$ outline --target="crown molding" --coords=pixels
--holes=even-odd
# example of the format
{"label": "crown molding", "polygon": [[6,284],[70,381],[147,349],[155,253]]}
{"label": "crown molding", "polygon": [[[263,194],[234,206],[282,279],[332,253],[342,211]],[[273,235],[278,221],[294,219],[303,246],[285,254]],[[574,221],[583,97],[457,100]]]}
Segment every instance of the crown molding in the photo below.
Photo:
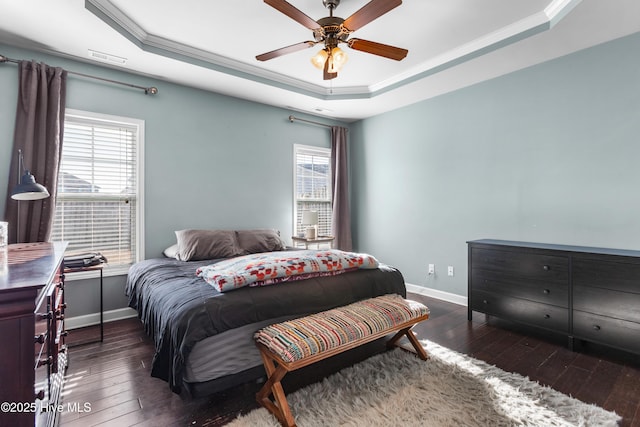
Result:
{"label": "crown molding", "polygon": [[553,0],[544,10],[544,12],[547,16],[552,28],[569,13],[579,4],[583,1],[581,0]]}
{"label": "crown molding", "polygon": [[404,72],[370,87],[371,93],[382,93],[424,78],[504,47],[550,29],[569,13],[569,12],[583,0],[554,0],[544,10],[492,32],[482,36],[470,42],[448,51]]}
{"label": "crown molding", "polygon": [[112,4],[110,0],[85,0],[85,8],[112,28],[144,51],[210,69],[219,72],[323,100],[347,100],[371,98],[401,87],[457,65],[550,29],[572,11],[582,0],[553,0],[544,10],[464,44],[388,79],[366,86],[353,86],[333,88],[327,88],[253,65],[155,35],[148,33],[129,16]]}

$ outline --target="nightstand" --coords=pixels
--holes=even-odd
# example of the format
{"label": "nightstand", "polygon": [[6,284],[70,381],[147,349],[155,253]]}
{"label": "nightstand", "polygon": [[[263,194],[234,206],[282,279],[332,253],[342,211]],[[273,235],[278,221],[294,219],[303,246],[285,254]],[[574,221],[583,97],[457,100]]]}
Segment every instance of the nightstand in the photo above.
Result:
{"label": "nightstand", "polygon": [[328,244],[329,248],[332,248],[334,237],[332,236],[319,236],[314,239],[309,239],[302,237],[293,236],[292,238],[294,247],[298,247],[299,245],[303,245],[305,249],[309,249],[309,245],[313,245],[314,243],[317,247],[319,250],[321,244]]}
{"label": "nightstand", "polygon": [[[100,296],[100,342],[103,342],[104,338],[104,330],[103,307],[103,270],[104,264],[98,264],[93,266],[81,267],[64,267],[64,275],[85,272],[99,271]],[[86,344],[90,343],[97,342],[97,340],[93,341],[87,342],[83,342],[80,344]]]}

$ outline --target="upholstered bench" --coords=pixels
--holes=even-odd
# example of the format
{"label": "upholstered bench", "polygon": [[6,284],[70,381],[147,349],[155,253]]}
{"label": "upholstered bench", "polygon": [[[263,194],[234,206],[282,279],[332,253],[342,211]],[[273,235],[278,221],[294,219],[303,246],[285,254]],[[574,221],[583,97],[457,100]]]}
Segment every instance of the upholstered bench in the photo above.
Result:
{"label": "upholstered bench", "polygon": [[388,347],[396,346],[398,341],[404,336],[408,338],[420,358],[425,360],[429,357],[410,329],[419,322],[429,318],[429,309],[421,303],[403,299],[400,295],[389,294],[300,318],[268,326],[258,331],[254,337],[261,354],[268,379],[256,396],[258,402],[277,417],[282,424],[288,427],[295,426],[295,422],[287,401],[281,382],[286,373],[309,365],[337,354],[383,337],[393,332],[397,332],[387,343]]}

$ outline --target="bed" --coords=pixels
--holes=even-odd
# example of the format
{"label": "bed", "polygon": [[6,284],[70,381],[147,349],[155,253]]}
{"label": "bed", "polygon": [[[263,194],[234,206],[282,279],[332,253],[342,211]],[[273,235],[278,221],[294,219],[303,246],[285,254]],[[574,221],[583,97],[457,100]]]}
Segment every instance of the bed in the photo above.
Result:
{"label": "bed", "polygon": [[[372,297],[393,293],[406,297],[406,289],[402,275],[397,269],[380,263],[376,268],[353,270],[342,274],[313,277],[265,286],[246,286],[223,293],[195,274],[199,268],[229,261],[246,253],[268,252],[288,250],[279,239],[277,244],[248,245],[246,239],[238,238],[238,231],[231,231],[229,241],[234,247],[231,251],[191,249],[197,256],[189,258],[184,245],[175,256],[142,261],[132,266],[127,277],[126,290],[130,306],[136,309],[147,333],[156,344],[151,375],[166,381],[175,393],[186,392],[194,396],[207,395],[264,376],[262,362],[253,340],[254,332],[267,325],[322,311]],[[252,230],[244,233],[275,235],[274,231]],[[232,256],[205,258],[209,255],[228,255],[233,252]],[[202,231],[197,231],[195,241],[201,237]],[[183,240],[177,231],[179,245]]]}

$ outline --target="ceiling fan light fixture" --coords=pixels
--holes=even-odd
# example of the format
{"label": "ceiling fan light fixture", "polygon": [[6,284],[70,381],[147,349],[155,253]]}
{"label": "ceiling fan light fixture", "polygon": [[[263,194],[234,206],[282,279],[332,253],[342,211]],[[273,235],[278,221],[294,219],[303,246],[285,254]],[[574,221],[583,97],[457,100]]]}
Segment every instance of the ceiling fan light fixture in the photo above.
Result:
{"label": "ceiling fan light fixture", "polygon": [[331,73],[336,73],[340,71],[344,64],[348,61],[348,57],[346,53],[338,47],[334,47],[331,51],[329,58],[330,62],[328,71]]}
{"label": "ceiling fan light fixture", "polygon": [[353,31],[357,30],[402,4],[402,0],[371,0],[346,19],[333,15],[334,9],[340,4],[340,0],[322,0],[325,7],[329,9],[329,16],[315,21],[294,6],[286,0],[263,0],[269,5],[312,31],[314,40],[300,43],[255,56],[258,61],[265,61],[318,44],[323,44],[324,48],[311,58],[312,64],[317,68],[323,70],[323,80],[330,80],[336,78],[340,70],[348,60],[347,54],[336,46],[340,43],[346,43],[351,49],[399,61],[406,57],[408,50],[367,40],[349,38]]}
{"label": "ceiling fan light fixture", "polygon": [[311,58],[311,61],[313,65],[317,68],[321,70],[324,68],[324,65],[329,56],[328,51],[327,53],[326,49],[321,49],[318,53]]}

